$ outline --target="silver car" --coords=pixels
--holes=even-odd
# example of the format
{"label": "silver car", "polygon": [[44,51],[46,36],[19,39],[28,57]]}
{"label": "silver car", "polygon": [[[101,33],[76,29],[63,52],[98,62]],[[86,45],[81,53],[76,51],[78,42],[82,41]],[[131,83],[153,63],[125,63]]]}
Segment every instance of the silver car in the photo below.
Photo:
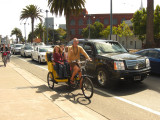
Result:
{"label": "silver car", "polygon": [[20,51],[23,44],[14,44],[13,49],[13,54],[20,54]]}
{"label": "silver car", "polygon": [[33,49],[34,48],[30,45],[24,45],[23,47],[22,45],[20,52],[21,56],[26,57],[31,57],[31,52]]}

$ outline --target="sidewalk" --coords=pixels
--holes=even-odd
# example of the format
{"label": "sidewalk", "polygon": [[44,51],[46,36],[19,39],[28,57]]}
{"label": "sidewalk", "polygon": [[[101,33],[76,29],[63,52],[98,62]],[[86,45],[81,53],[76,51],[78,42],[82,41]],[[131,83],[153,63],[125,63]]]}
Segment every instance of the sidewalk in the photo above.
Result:
{"label": "sidewalk", "polygon": [[[32,74],[18,67],[11,63],[11,62],[7,64],[7,67],[4,67],[2,62],[0,58],[0,120],[107,120],[104,117],[88,108],[84,106],[79,104],[75,104],[72,102],[63,97],[59,96],[55,91],[52,90],[47,87],[47,83],[38,78]],[[59,97],[57,98],[58,95]],[[55,97],[56,99],[53,98]]]}

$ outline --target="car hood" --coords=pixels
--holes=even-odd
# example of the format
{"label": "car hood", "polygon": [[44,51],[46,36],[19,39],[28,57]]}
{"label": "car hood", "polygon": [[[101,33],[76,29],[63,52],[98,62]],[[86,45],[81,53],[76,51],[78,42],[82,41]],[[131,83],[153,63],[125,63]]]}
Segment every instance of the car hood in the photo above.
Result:
{"label": "car hood", "polygon": [[40,53],[38,54],[40,55],[46,55],[46,52],[42,52]]}
{"label": "car hood", "polygon": [[17,47],[14,49],[21,49],[21,47]]}
{"label": "car hood", "polygon": [[33,50],[24,50],[27,52],[31,52]]}
{"label": "car hood", "polygon": [[143,59],[145,58],[141,56],[136,54],[128,53],[109,53],[101,55],[102,56],[110,58],[116,60],[132,60]]}

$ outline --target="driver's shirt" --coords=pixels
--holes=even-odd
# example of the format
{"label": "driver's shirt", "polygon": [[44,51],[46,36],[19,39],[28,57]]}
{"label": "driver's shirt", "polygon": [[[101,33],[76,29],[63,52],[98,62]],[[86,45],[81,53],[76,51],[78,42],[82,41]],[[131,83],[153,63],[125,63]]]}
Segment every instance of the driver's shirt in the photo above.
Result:
{"label": "driver's shirt", "polygon": [[68,61],[69,63],[75,60],[80,60],[80,53],[85,56],[86,59],[89,59],[89,57],[87,53],[85,51],[81,46],[77,46],[77,48],[75,48],[72,46],[74,45],[68,47]]}

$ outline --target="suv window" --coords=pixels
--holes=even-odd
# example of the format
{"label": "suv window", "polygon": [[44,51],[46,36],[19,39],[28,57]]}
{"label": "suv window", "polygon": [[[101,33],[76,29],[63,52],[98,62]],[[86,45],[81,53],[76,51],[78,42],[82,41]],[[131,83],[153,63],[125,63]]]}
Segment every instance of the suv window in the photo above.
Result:
{"label": "suv window", "polygon": [[121,45],[117,42],[105,42],[107,43],[103,42],[98,42],[95,44],[97,51],[98,54],[111,53],[118,53],[116,52],[124,53],[128,51]]}
{"label": "suv window", "polygon": [[93,46],[91,43],[85,43],[84,48],[84,49],[87,53],[87,54],[91,55],[93,52],[94,51]]}
{"label": "suv window", "polygon": [[146,50],[139,53],[139,54],[143,56],[148,56],[148,50]]}
{"label": "suv window", "polygon": [[148,57],[154,58],[158,58],[159,57],[158,54],[159,54],[158,51],[152,50],[150,50],[148,54]]}

